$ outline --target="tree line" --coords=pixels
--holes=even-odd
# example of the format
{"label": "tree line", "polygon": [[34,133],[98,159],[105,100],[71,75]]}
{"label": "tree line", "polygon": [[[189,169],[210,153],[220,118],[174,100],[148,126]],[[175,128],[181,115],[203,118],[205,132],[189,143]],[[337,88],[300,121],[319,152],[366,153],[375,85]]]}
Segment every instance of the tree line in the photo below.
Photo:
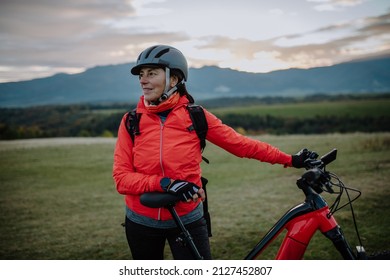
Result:
{"label": "tree line", "polygon": [[[23,108],[0,108],[0,139],[6,140],[11,139],[41,138],[54,137],[116,137],[120,121],[125,113],[135,107],[135,104],[119,103],[121,104],[92,104],[53,106],[42,106]],[[360,132],[381,132],[390,131],[390,115],[380,116],[334,116],[330,115],[301,118],[295,117],[284,117],[268,115],[258,115],[238,113],[226,113],[217,116],[224,122],[244,134],[310,134]],[[265,98],[245,98],[229,99],[229,106],[242,106],[246,104],[260,104],[302,102],[302,99],[277,97],[273,98],[267,97]],[[347,96],[336,96],[317,95],[312,97],[305,98],[306,101],[326,100],[345,99]],[[219,101],[215,100],[205,101],[198,103],[210,109],[220,106],[226,99]],[[363,98],[363,96],[356,97],[351,96],[347,98]],[[365,98],[376,98],[376,96],[366,97]],[[387,93],[384,98],[390,98]]]}
{"label": "tree line", "polygon": [[240,132],[246,134],[275,134],[279,135],[284,134],[314,134],[337,133],[360,132],[385,132],[390,130],[390,118],[385,116],[375,117],[354,117],[346,115],[347,116],[316,116],[308,118],[277,117],[270,115],[260,116],[248,114],[231,114],[233,113],[221,116],[222,121]]}

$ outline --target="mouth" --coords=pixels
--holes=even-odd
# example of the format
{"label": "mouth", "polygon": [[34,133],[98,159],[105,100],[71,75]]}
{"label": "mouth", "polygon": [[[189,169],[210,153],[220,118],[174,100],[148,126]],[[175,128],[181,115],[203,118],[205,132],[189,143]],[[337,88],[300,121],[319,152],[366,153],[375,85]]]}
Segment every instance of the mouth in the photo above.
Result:
{"label": "mouth", "polygon": [[143,92],[149,92],[153,91],[153,88],[142,88]]}

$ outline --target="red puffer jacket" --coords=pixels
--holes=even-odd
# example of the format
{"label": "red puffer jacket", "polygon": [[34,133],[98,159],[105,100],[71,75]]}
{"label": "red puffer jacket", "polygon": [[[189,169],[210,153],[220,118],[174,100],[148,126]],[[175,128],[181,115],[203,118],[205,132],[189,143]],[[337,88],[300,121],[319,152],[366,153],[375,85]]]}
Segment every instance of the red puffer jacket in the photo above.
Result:
{"label": "red puffer jacket", "polygon": [[[167,209],[155,209],[143,206],[140,202],[140,195],[146,192],[162,191],[160,184],[161,178],[166,177],[189,181],[201,186],[201,171],[200,164],[202,160],[198,135],[193,129],[191,132],[187,129],[193,124],[186,108],[189,102],[184,95],[169,114],[164,124],[157,114],[150,113],[146,110],[142,96],[137,108],[137,113],[142,113],[139,125],[141,134],[135,137],[134,146],[125,126],[125,115],[122,120],[118,132],[118,137],[114,154],[113,177],[116,184],[117,191],[125,196],[126,205],[134,212],[154,219],[163,220],[173,219]],[[291,156],[266,143],[249,138],[239,134],[233,129],[225,125],[215,116],[204,109],[208,124],[207,140],[239,157],[251,158],[274,164],[276,163],[291,166]],[[175,208],[180,216],[189,213],[201,202],[193,202],[187,203],[179,202]]]}

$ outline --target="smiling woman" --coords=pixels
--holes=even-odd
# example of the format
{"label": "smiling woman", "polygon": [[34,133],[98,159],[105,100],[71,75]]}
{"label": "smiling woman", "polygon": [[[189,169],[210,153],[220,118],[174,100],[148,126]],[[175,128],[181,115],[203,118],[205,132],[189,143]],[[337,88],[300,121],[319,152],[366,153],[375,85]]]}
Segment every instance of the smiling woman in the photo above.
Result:
{"label": "smiling woman", "polygon": [[[131,73],[139,78],[142,95],[133,114],[127,113],[123,117],[118,130],[118,138],[114,153],[113,175],[118,193],[125,196],[126,213],[125,218],[126,237],[134,259],[163,259],[164,245],[168,242],[174,259],[211,259],[209,240],[210,233],[208,216],[203,203],[206,199],[205,188],[206,181],[202,176],[200,167],[203,147],[199,139],[196,119],[200,117],[207,128],[205,139],[238,157],[254,159],[271,164],[279,164],[285,167],[301,168],[303,162],[309,155],[306,149],[294,155],[290,155],[267,143],[248,138],[238,133],[204,108],[198,106],[200,113],[196,116],[188,113],[194,106],[194,100],[185,87],[188,77],[188,68],[186,58],[177,48],[165,45],[155,45],[146,49],[139,55],[135,66],[131,68]],[[165,208],[154,208],[142,203],[141,195],[153,192],[165,192],[177,197],[176,212],[193,237],[188,245],[196,244],[199,251],[195,254],[177,240],[180,234],[169,210]]]}

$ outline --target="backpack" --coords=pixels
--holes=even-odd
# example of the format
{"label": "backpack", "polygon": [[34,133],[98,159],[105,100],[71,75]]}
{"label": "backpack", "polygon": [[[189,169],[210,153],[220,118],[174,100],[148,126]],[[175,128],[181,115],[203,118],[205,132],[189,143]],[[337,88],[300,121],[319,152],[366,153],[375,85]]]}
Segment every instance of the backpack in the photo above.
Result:
{"label": "backpack", "polygon": [[[190,132],[195,130],[200,142],[201,152],[203,152],[206,145],[206,137],[208,129],[208,125],[204,111],[202,106],[195,104],[191,103],[186,107],[189,113],[192,123],[192,124],[188,129]],[[142,114],[136,112],[136,107],[134,109],[128,112],[126,116],[125,124],[128,132],[134,144],[134,136],[141,134],[139,124]],[[210,215],[208,211],[208,202],[206,188],[208,181],[205,177],[201,177],[202,184],[206,197],[205,201],[203,203],[204,217],[207,223],[208,233],[210,238],[212,236],[211,229],[211,222]],[[202,159],[209,165],[209,160],[202,155]]]}

